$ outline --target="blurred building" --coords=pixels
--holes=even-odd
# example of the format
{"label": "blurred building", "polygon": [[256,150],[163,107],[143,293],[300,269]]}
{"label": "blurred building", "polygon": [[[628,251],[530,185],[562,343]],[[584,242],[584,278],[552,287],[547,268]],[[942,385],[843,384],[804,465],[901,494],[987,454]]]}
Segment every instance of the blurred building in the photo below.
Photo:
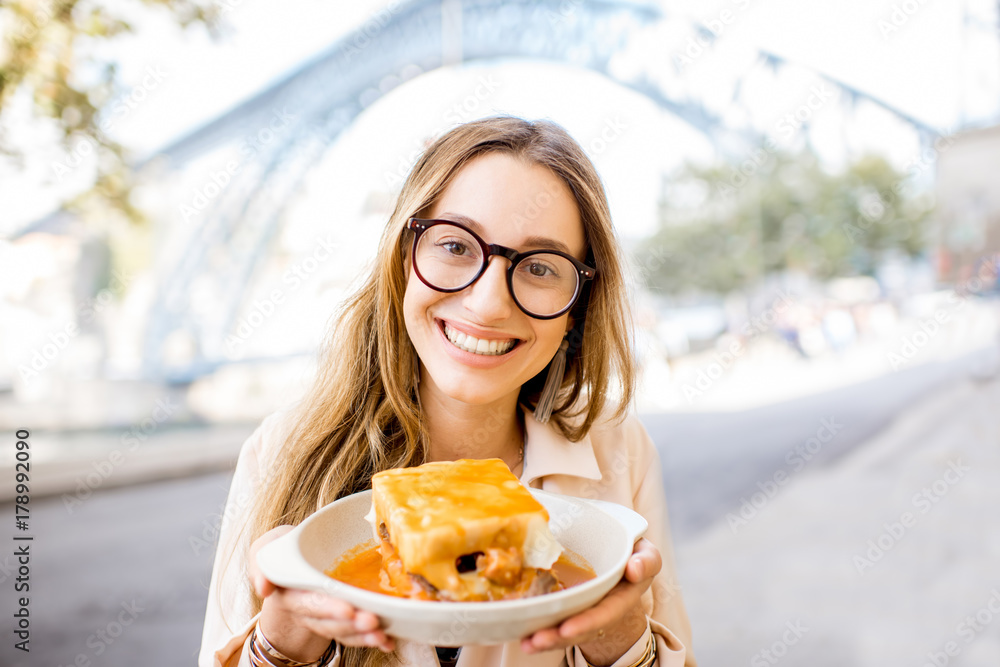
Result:
{"label": "blurred building", "polygon": [[997,186],[1000,173],[1000,125],[963,132],[936,142],[937,172],[936,187],[939,217],[941,222],[939,244],[939,278],[949,282],[960,282],[966,280],[978,270],[984,258],[1000,253],[1000,190]]}

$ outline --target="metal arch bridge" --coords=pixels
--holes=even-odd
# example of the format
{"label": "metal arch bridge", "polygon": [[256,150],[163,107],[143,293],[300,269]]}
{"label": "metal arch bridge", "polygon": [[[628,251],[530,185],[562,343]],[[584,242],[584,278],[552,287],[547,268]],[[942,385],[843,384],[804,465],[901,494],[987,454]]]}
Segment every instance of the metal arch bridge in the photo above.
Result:
{"label": "metal arch bridge", "polygon": [[[709,138],[723,153],[738,154],[763,138],[754,128],[727,126],[721,113],[692,92],[670,54],[681,53],[685,42],[676,37],[678,30],[710,46],[716,38],[708,28],[667,14],[656,5],[623,0],[412,0],[385,8],[288,77],[159,152],[153,160],[175,170],[202,155],[232,145],[274,123],[276,110],[293,109],[295,117],[277,140],[255,145],[251,156],[201,214],[202,223],[172,267],[161,278],[144,341],[145,375],[185,382],[228,362],[223,344],[239,316],[253,274],[277,231],[286,205],[305,176],[337,138],[365,108],[403,82],[433,69],[464,62],[520,58],[552,61],[598,72],[627,88],[638,91]],[[870,102],[882,107],[913,127],[927,144],[939,135],[933,128],[844,83],[823,77],[843,92],[851,103]],[[196,360],[184,369],[164,365],[161,355],[168,337],[179,330],[187,333],[196,343]],[[678,43],[657,62],[642,62],[625,74],[620,64],[636,42],[675,39]],[[192,299],[194,285],[209,286],[220,302],[208,311],[196,312]],[[757,59],[776,71],[787,63],[775,54],[760,53]],[[740,80],[732,86],[732,104],[740,105]]]}

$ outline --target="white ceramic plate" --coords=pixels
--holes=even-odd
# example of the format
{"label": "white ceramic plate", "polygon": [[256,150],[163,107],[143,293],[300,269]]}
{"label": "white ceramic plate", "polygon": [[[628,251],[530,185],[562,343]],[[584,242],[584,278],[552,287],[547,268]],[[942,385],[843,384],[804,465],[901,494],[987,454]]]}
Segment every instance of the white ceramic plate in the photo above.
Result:
{"label": "white ceramic plate", "polygon": [[343,498],[319,510],[290,532],[261,549],[257,555],[258,565],[269,580],[283,587],[322,591],[378,616],[386,633],[392,636],[438,646],[503,643],[527,636],[540,629],[556,625],[563,620],[594,605],[620,580],[635,541],[644,534],[648,524],[641,515],[616,503],[578,498],[532,489],[532,494],[545,506],[550,516],[550,528],[562,546],[584,558],[597,574],[596,578],[562,591],[524,599],[489,602],[449,602],[413,600],[375,593],[334,580],[324,573],[347,551],[372,539],[372,528],[364,518],[371,506],[371,490]]}

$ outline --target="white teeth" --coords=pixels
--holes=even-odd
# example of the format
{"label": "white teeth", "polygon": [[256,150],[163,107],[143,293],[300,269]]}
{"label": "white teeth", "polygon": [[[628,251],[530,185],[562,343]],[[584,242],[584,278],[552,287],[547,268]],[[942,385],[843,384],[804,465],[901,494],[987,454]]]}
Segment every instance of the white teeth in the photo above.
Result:
{"label": "white teeth", "polygon": [[446,324],[444,328],[446,335],[451,342],[461,349],[468,352],[491,356],[501,355],[506,353],[516,344],[516,340],[512,339],[504,341],[480,339],[451,328]]}

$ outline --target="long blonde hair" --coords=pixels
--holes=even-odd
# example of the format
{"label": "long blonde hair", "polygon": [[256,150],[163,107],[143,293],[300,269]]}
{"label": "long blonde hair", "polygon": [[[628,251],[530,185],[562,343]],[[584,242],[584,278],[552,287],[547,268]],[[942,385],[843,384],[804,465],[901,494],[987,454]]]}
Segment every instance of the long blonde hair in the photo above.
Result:
{"label": "long blonde hair", "polygon": [[[248,544],[277,525],[296,525],[325,504],[370,487],[374,472],[424,463],[426,431],[418,405],[414,375],[416,354],[404,327],[403,300],[408,273],[409,231],[404,229],[407,219],[429,209],[464,165],[487,152],[499,152],[548,168],[568,185],[578,205],[588,249],[588,262],[599,271],[572,313],[574,325],[570,334],[571,354],[550,424],[571,441],[580,441],[604,410],[612,383],[617,379],[620,393],[613,419],[626,413],[634,391],[635,373],[630,344],[630,325],[619,246],[615,238],[604,190],[596,170],[579,145],[558,124],[503,116],[469,122],[454,128],[433,142],[410,172],[381,238],[374,267],[364,283],[344,305],[321,354],[317,379],[293,414],[295,424],[274,463],[276,467],[257,495]],[[375,667],[390,664],[394,658],[373,648],[346,648],[341,665],[348,667]],[[545,370],[522,387],[519,403],[533,407],[544,383]],[[252,609],[259,612],[263,601],[253,593]]]}

